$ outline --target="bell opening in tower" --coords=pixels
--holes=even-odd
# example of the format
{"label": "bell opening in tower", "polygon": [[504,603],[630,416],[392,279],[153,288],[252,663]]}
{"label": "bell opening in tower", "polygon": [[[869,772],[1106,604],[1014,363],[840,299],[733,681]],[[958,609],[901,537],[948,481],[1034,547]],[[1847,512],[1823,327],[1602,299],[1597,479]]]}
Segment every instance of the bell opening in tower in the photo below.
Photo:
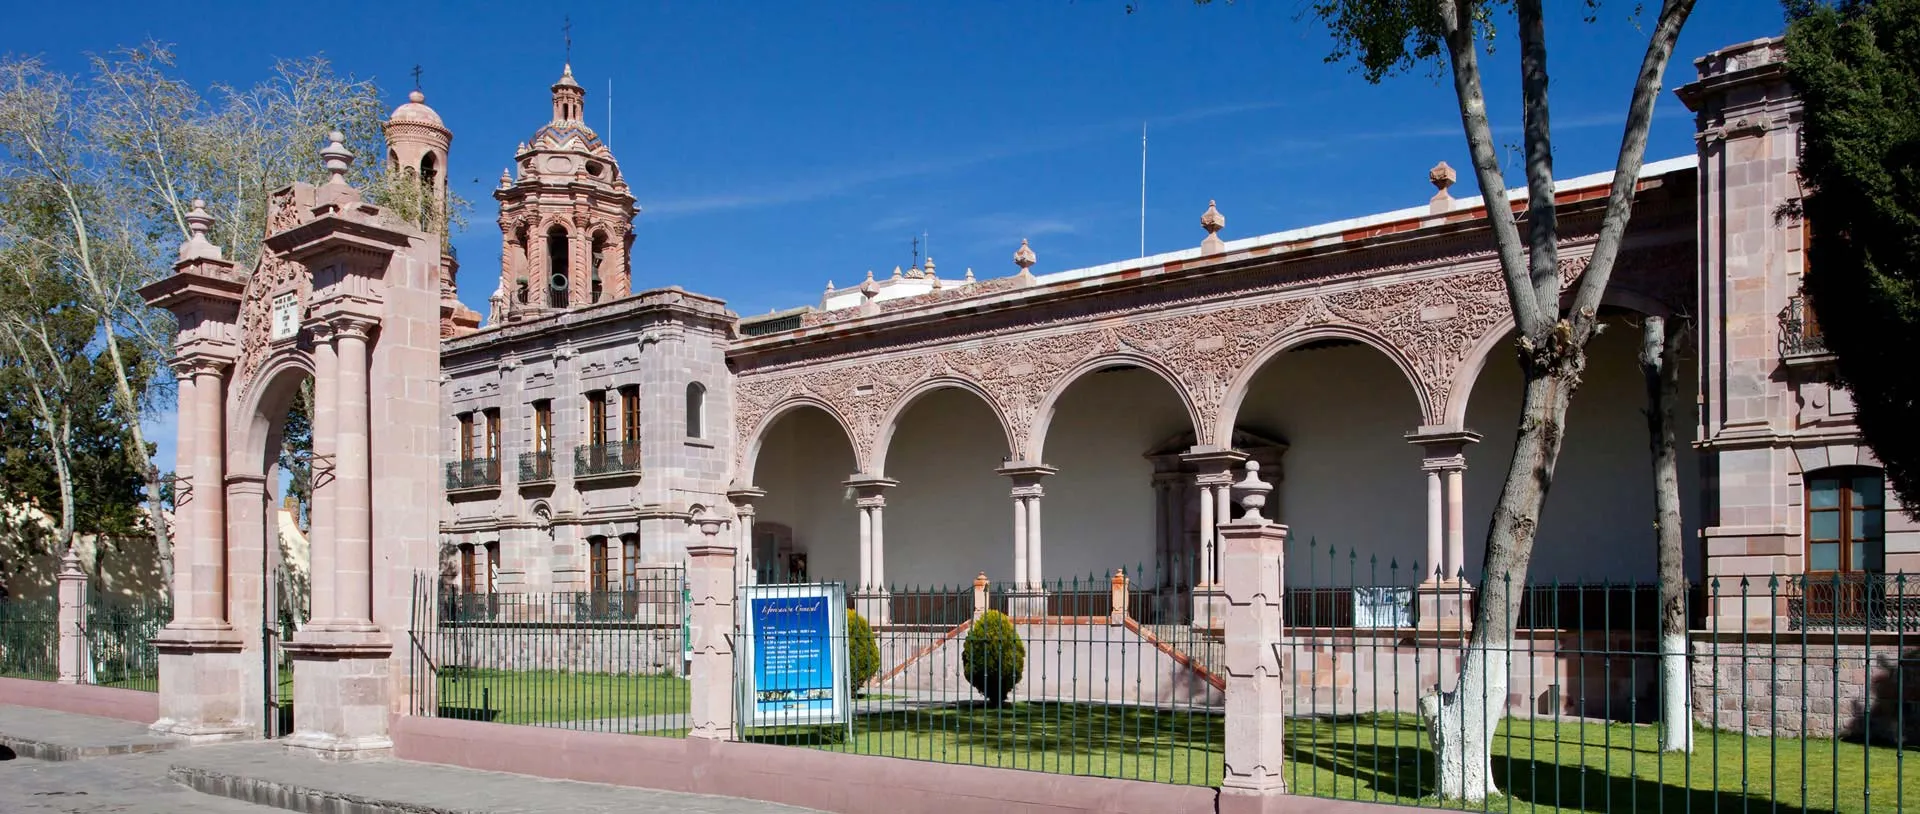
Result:
{"label": "bell opening in tower", "polygon": [[565,232],[560,226],[554,226],[547,235],[547,253],[549,276],[549,307],[564,308],[568,303],[568,286],[567,237]]}

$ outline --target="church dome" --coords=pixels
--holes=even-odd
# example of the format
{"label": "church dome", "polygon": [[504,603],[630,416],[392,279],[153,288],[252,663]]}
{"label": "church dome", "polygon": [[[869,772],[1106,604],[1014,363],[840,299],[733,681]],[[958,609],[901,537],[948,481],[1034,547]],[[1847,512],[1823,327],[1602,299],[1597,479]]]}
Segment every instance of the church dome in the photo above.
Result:
{"label": "church dome", "polygon": [[389,122],[407,122],[423,124],[445,128],[442,119],[433,109],[425,104],[425,96],[420,90],[414,90],[409,94],[408,102],[395,109],[390,118]]}

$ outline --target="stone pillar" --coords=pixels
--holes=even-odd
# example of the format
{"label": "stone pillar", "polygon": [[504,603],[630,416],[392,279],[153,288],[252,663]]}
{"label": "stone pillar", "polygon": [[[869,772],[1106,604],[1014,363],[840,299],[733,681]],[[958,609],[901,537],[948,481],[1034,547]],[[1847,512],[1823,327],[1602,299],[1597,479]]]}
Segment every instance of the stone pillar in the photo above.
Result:
{"label": "stone pillar", "polygon": [[1042,534],[1040,501],[1043,496],[1042,479],[1057,472],[1056,468],[1029,462],[1011,462],[996,470],[1013,481],[1011,495],[1014,507],[1014,560],[1015,580],[1009,603],[1009,616],[1018,619],[1043,618],[1048,614],[1042,556]]}
{"label": "stone pillar", "polygon": [[691,597],[689,626],[691,638],[692,659],[689,671],[689,738],[730,741],[734,735],[734,661],[730,638],[734,631],[736,590],[732,583],[736,551],[719,535],[726,522],[714,515],[698,515],[694,520],[702,535],[702,540],[688,547],[689,565],[688,580]]}
{"label": "stone pillar", "polygon": [[372,536],[370,446],[370,420],[368,399],[369,339],[376,322],[357,317],[335,319],[338,388],[335,415],[336,426],[334,519],[335,609],[341,627],[372,630]]}
{"label": "stone pillar", "polygon": [[764,490],[750,486],[731,489],[727,494],[736,514],[734,534],[738,563],[736,581],[738,585],[757,585],[757,566],[753,558],[755,510],[754,502],[766,494]]}
{"label": "stone pillar", "polygon": [[1423,578],[1416,588],[1417,625],[1420,629],[1464,633],[1472,627],[1469,615],[1472,587],[1464,578],[1464,516],[1463,474],[1466,467],[1464,448],[1482,438],[1479,434],[1462,430],[1428,426],[1406,434],[1409,443],[1421,446],[1424,452],[1422,466],[1428,484],[1427,529],[1427,549],[1429,562],[1422,565]]}
{"label": "stone pillar", "polygon": [[1124,625],[1128,617],[1129,582],[1124,569],[1116,569],[1110,581],[1110,608],[1108,621],[1110,625],[1118,626]]}
{"label": "stone pillar", "polygon": [[190,365],[176,361],[172,365],[175,374],[177,393],[175,486],[176,490],[174,520],[171,528],[173,547],[173,578],[170,586],[173,615],[182,620],[191,615],[193,591],[193,561],[198,531],[194,523],[195,505],[193,467],[197,453],[194,428],[197,424],[197,399]]}
{"label": "stone pillar", "polygon": [[337,395],[337,359],[332,328],[324,323],[317,323],[309,327],[313,337],[314,393],[311,421],[312,469],[310,477],[309,567],[310,625],[327,625],[335,620],[335,519],[334,515]]}
{"label": "stone pillar", "polygon": [[225,363],[202,362],[194,368],[194,394],[198,402],[195,412],[195,488],[200,493],[195,514],[193,552],[194,589],[190,618],[202,623],[226,624],[226,572],[224,479],[225,418]]}
{"label": "stone pillar", "polygon": [[1246,459],[1246,455],[1236,450],[1197,446],[1181,457],[1194,467],[1200,514],[1200,546],[1197,578],[1193,590],[1192,623],[1201,628],[1216,629],[1223,623],[1226,606],[1219,579],[1218,527],[1230,519],[1230,498],[1233,485],[1232,467]]}
{"label": "stone pillar", "polygon": [[1238,486],[1244,493],[1245,516],[1219,526],[1223,546],[1221,575],[1226,608],[1224,666],[1226,676],[1224,770],[1218,808],[1222,814],[1249,814],[1280,811],[1286,790],[1284,775],[1285,683],[1278,651],[1284,580],[1285,526],[1267,522],[1261,514],[1270,487],[1258,479],[1258,464],[1249,463],[1246,478]]}
{"label": "stone pillar", "polygon": [[61,559],[61,568],[57,576],[58,610],[57,621],[58,641],[57,664],[57,682],[65,684],[77,684],[83,680],[88,660],[86,640],[85,596],[87,577],[81,566],[80,558],[75,550],[69,546]]}
{"label": "stone pillar", "polygon": [[978,574],[973,582],[973,607],[971,618],[977,620],[989,609],[990,605],[989,587],[990,583],[984,571]]}
{"label": "stone pillar", "polygon": [[860,512],[861,544],[862,549],[860,584],[854,596],[856,609],[871,625],[880,626],[890,622],[890,598],[885,569],[885,546],[884,523],[885,491],[899,484],[896,480],[861,474],[844,482],[856,491],[856,506]]}

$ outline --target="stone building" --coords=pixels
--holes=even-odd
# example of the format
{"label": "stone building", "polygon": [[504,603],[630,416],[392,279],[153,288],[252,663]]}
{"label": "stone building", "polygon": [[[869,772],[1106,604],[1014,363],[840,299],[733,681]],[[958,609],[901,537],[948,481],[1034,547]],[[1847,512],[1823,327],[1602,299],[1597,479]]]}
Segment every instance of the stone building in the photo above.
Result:
{"label": "stone building", "polygon": [[[1171,607],[1202,607],[1216,580],[1212,528],[1227,517],[1229,473],[1250,457],[1277,486],[1271,506],[1295,538],[1287,578],[1299,586],[1479,581],[1481,543],[1512,445],[1520,375],[1507,358],[1512,326],[1479,197],[1454,198],[1452,169],[1435,167],[1432,198],[1407,209],[1229,240],[1221,207],[1206,206],[1194,248],[1082,269],[1047,270],[1041,248],[1009,235],[1014,274],[939,276],[934,261],[825,292],[818,304],[739,319],[719,300],[674,288],[629,292],[634,196],[611,152],[580,119],[584,92],[567,71],[553,87],[553,118],[517,149],[499,188],[502,268],[489,322],[477,330],[449,323],[442,353],[446,485],[441,547],[461,588],[477,592],[618,590],[637,568],[678,562],[701,512],[731,517],[755,578],[845,580],[884,621],[886,585],[965,585],[978,573],[1038,596],[1046,583],[1137,568]],[[1529,577],[1536,581],[1652,581],[1651,492],[1637,321],[1647,315],[1698,317],[1697,346],[1689,356],[1696,454],[1683,455],[1682,483],[1691,575],[1862,573],[1920,566],[1920,531],[1886,494],[1800,296],[1804,230],[1775,211],[1797,195],[1798,106],[1781,73],[1781,44],[1763,39],[1708,54],[1678,96],[1697,116],[1699,153],[1647,162],[1637,189],[1634,218],[1606,300],[1609,329],[1595,340]],[[1562,279],[1570,283],[1587,265],[1612,173],[1560,181]],[[1791,608],[1719,608],[1728,616],[1789,616]]]}

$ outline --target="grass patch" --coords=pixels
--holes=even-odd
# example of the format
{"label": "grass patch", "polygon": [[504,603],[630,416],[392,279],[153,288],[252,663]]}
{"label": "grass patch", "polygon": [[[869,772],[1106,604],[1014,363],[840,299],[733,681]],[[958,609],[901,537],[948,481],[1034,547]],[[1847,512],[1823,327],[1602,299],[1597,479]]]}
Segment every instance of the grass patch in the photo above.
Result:
{"label": "grass patch", "polygon": [[676,676],[481,670],[441,670],[439,677],[439,699],[442,717],[466,717],[508,724],[535,724],[685,713],[688,709],[688,681]]}

